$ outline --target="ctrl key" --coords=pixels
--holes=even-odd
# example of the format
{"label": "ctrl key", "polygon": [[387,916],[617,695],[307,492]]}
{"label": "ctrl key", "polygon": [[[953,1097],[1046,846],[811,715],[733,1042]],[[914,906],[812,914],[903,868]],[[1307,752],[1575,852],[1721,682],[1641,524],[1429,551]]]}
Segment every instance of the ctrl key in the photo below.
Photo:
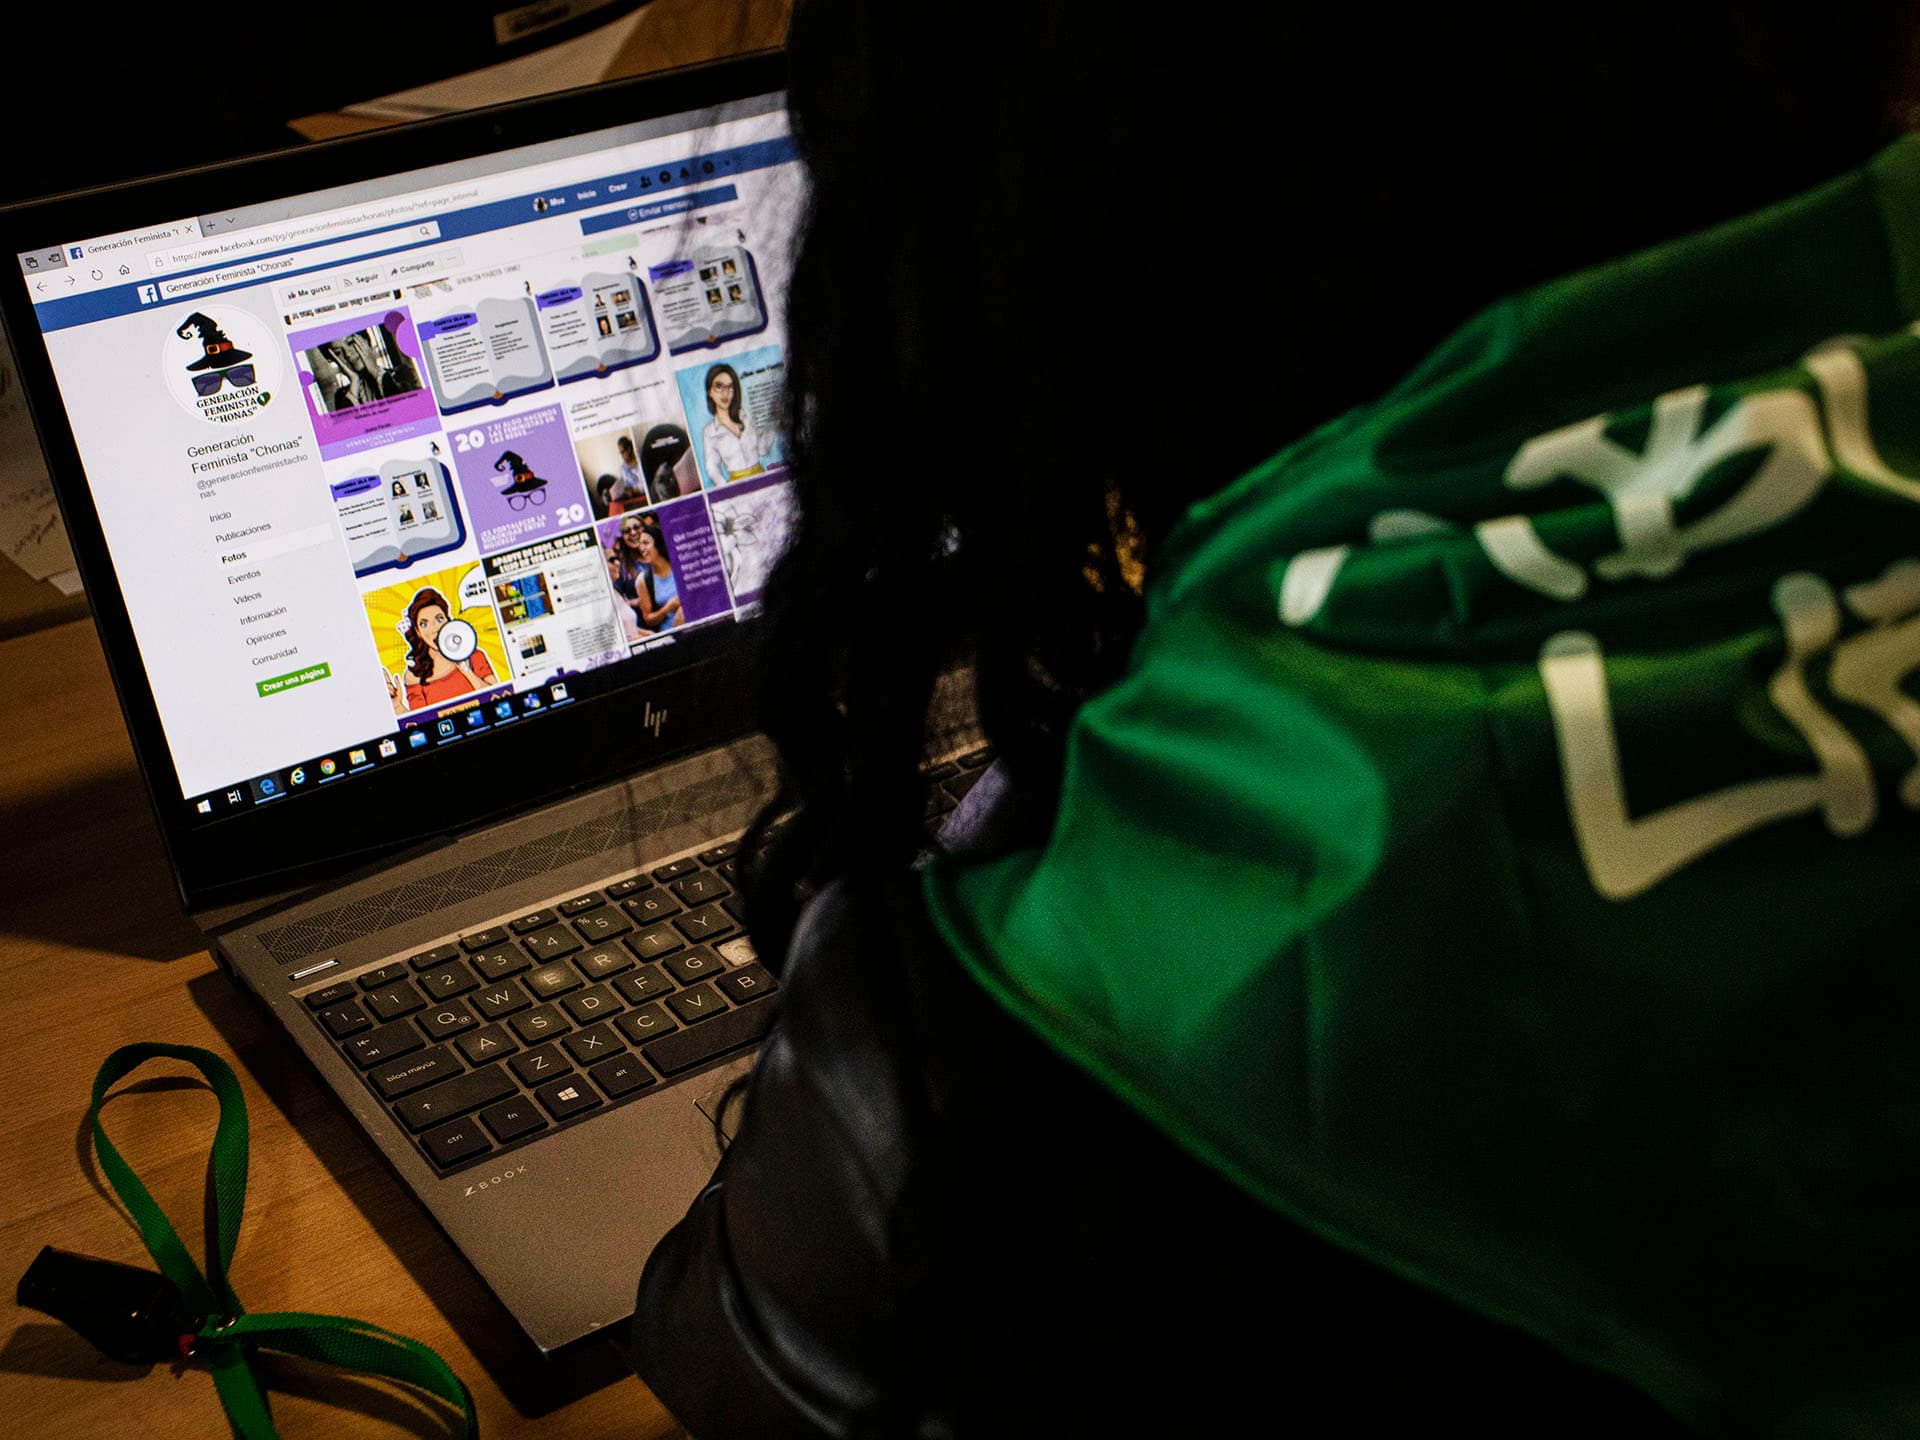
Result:
{"label": "ctrl key", "polygon": [[474,1117],[467,1117],[430,1130],[420,1136],[420,1140],[429,1155],[438,1166],[445,1168],[487,1151],[493,1148]]}

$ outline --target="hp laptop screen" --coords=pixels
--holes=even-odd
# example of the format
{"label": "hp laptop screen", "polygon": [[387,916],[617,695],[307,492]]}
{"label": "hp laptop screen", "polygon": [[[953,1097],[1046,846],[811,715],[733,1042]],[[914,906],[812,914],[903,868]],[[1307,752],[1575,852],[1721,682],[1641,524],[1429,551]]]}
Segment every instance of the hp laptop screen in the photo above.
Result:
{"label": "hp laptop screen", "polygon": [[[504,734],[553,725],[556,712],[671,669],[721,645],[752,611],[790,515],[778,408],[784,367],[783,293],[801,181],[779,96],[764,96],[305,193],[182,214],[134,216],[116,233],[62,235],[17,256],[174,774],[148,759],[149,778],[188,831],[357,785],[394,767],[433,767],[444,751],[508,747]],[[541,750],[510,746],[522,767]]]}

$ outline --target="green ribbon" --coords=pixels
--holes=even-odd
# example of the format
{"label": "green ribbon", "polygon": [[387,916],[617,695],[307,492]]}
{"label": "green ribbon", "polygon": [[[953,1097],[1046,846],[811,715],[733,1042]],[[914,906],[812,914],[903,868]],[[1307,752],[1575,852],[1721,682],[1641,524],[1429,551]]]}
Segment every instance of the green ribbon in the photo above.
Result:
{"label": "green ribbon", "polygon": [[[204,1317],[194,1335],[182,1337],[183,1346],[204,1357],[235,1432],[243,1440],[277,1440],[264,1387],[254,1365],[254,1352],[263,1349],[306,1357],[343,1368],[383,1376],[430,1393],[463,1412],[466,1436],[478,1440],[478,1423],[469,1391],[439,1355],[424,1344],[357,1319],[295,1312],[246,1314],[226,1279],[240,1229],[248,1171],[248,1125],[243,1094],[232,1069],[219,1056],[198,1047],[143,1043],[121,1047],[107,1057],[95,1079],[88,1118],[100,1167],[134,1221],[159,1270],[177,1288],[195,1315]],[[182,1061],[200,1069],[218,1099],[221,1112],[208,1165],[215,1198],[215,1237],[203,1276],[166,1216],[106,1136],[99,1113],[110,1086],[155,1057]]]}

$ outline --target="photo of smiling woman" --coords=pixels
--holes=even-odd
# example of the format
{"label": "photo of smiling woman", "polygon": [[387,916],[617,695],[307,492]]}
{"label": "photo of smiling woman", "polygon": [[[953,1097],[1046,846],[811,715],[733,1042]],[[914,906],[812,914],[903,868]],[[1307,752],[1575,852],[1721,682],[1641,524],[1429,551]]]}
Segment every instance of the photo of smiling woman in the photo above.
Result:
{"label": "photo of smiling woman", "polygon": [[608,551],[611,564],[610,577],[619,596],[629,606],[643,632],[658,633],[672,628],[681,622],[683,609],[667,543],[658,522],[650,516],[626,516],[621,525],[618,538]]}
{"label": "photo of smiling woman", "polygon": [[484,650],[475,645],[456,649],[461,658],[453,659],[441,649],[441,637],[450,623],[451,609],[440,591],[429,586],[417,591],[408,605],[402,632],[410,647],[400,676],[384,670],[389,696],[397,716],[487,688],[496,683],[496,672]]}

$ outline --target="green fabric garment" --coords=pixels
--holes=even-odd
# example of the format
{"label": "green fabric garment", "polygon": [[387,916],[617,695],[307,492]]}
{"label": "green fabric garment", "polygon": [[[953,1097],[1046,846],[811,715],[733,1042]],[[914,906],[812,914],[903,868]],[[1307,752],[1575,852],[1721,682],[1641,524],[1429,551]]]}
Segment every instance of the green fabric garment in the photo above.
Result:
{"label": "green fabric garment", "polygon": [[1920,960],[1913,937],[1920,831],[1920,337],[1920,141],[1907,141],[1819,191],[1735,223],[1509,299],[1470,322],[1390,395],[1297,443],[1193,511],[1160,558],[1145,628],[1126,679],[1085,707],[1071,735],[1061,809],[1046,848],[985,865],[930,867],[926,892],[936,922],[969,969],[1013,1012],[1201,1157],[1317,1233],[1635,1381],[1684,1418],[1790,1437],[1920,1435]]}

